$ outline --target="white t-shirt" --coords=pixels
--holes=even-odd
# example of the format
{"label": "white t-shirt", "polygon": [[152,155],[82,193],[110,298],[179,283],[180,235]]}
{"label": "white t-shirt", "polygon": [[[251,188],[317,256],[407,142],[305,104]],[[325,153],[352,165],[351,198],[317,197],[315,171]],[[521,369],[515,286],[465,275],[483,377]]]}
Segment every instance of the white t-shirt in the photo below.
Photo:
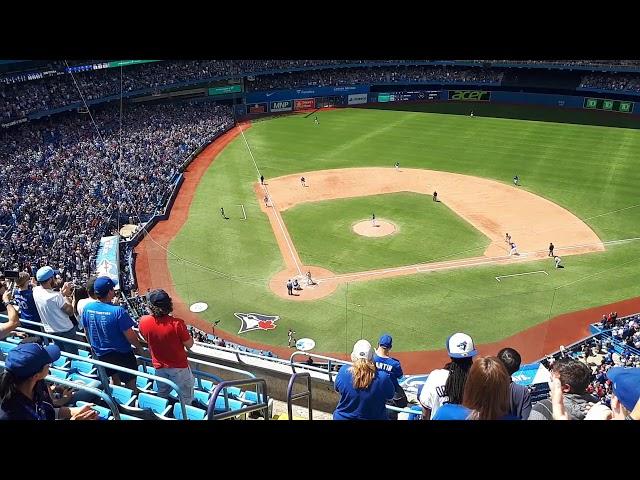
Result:
{"label": "white t-shirt", "polygon": [[90,297],[86,298],[78,301],[76,306],[78,313],[77,312],[78,325],[78,329],[83,331],[83,327],[81,319],[82,319],[82,314],[85,307],[87,304],[98,301]]}
{"label": "white t-shirt", "polygon": [[73,324],[66,313],[62,309],[65,303],[64,298],[60,292],[53,291],[52,289],[45,289],[41,286],[38,286],[33,289],[33,296],[36,307],[44,327],[46,333],[65,332],[73,328]]}
{"label": "white t-shirt", "polygon": [[445,385],[449,375],[449,370],[442,369],[438,369],[430,372],[419,397],[419,402],[422,406],[431,410],[431,417],[432,419],[436,412],[448,399],[444,392]]}

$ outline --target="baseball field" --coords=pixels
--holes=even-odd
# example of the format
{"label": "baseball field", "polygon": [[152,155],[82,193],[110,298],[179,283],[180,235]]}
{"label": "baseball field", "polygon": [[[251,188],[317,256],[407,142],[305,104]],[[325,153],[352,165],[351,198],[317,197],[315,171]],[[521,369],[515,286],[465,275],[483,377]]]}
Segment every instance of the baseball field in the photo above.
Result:
{"label": "baseball field", "polygon": [[[474,118],[468,117],[468,104],[428,104],[417,106],[323,110],[314,115],[297,114],[248,123],[207,149],[189,170],[200,172],[183,187],[169,222],[178,222],[172,230],[157,226],[143,245],[137,269],[148,271],[148,286],[167,289],[178,296],[179,314],[194,302],[206,302],[210,308],[198,314],[200,325],[220,320],[215,332],[237,335],[241,323],[233,313],[257,313],[280,318],[239,336],[241,342],[286,348],[288,328],[316,341],[316,353],[349,353],[355,340],[366,337],[373,343],[383,331],[394,335],[394,352],[416,352],[442,349],[446,337],[457,330],[470,334],[479,345],[497,342],[544,323],[558,315],[638,296],[640,276],[640,131],[636,120],[617,114],[473,104]],[[565,268],[556,269],[546,250],[551,241]],[[285,285],[288,278],[297,278],[303,289],[290,296]],[[510,247],[503,240],[509,231],[520,255],[509,256]],[[314,285],[306,284],[306,271],[311,272]],[[518,174],[521,186],[513,186],[512,177]],[[431,201],[435,189],[440,202]]]}

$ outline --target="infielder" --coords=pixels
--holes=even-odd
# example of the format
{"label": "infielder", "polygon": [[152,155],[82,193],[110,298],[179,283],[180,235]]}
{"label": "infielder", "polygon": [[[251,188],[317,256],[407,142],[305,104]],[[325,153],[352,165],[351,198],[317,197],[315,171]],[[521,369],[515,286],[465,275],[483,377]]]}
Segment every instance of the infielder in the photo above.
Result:
{"label": "infielder", "polygon": [[555,268],[564,268],[561,264],[562,261],[560,257],[559,256],[555,256],[553,257],[555,264]]}
{"label": "infielder", "polygon": [[511,250],[510,251],[509,256],[515,255],[519,255],[516,244],[512,242],[513,243],[510,243]]}
{"label": "infielder", "polygon": [[511,244],[511,236],[507,233],[505,233],[505,243],[510,244]]}
{"label": "infielder", "polygon": [[265,207],[269,207],[268,200],[268,196],[265,195],[264,199]]}
{"label": "infielder", "polygon": [[513,178],[513,182],[515,186],[518,186],[519,181],[519,177],[520,176],[516,175]]}
{"label": "infielder", "polygon": [[549,247],[549,251],[548,256],[550,257],[554,257],[555,259],[554,251],[554,247],[553,243],[550,243]]}
{"label": "infielder", "polygon": [[395,166],[396,171],[399,171],[399,162],[397,162],[396,161]]}
{"label": "infielder", "polygon": [[301,179],[300,179],[302,187],[306,187],[306,182],[305,177],[301,177]]}
{"label": "infielder", "polygon": [[372,217],[371,222],[372,220],[372,226],[376,227],[376,220],[375,222],[376,216],[375,218],[375,213],[372,213]]}

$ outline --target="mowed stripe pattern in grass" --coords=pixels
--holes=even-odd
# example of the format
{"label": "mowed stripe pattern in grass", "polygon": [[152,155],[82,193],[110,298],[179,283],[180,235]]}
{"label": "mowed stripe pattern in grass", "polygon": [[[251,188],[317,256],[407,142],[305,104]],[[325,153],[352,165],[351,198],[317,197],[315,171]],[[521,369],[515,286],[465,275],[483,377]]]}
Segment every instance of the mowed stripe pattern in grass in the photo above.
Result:
{"label": "mowed stripe pattern in grass", "polygon": [[[393,333],[395,350],[441,349],[446,336],[459,329],[474,334],[479,342],[494,341],[546,320],[549,316],[636,296],[640,277],[640,244],[636,242],[608,247],[606,252],[565,258],[565,270],[552,270],[547,260],[523,265],[481,267],[464,270],[437,272],[343,286],[332,296],[317,302],[293,304],[275,297],[268,289],[268,278],[285,267],[268,221],[260,210],[251,186],[258,176],[242,139],[237,139],[218,157],[202,181],[185,227],[170,245],[171,251],[209,267],[196,267],[171,257],[170,267],[179,292],[185,300],[207,301],[211,307],[201,315],[209,320],[222,319],[219,327],[232,332],[238,331],[234,311],[253,311],[281,315],[278,330],[267,332],[250,332],[247,338],[285,346],[287,327],[316,340],[318,351],[348,351],[361,334],[373,342],[383,330]],[[405,167],[424,168],[481,176],[508,183],[517,172],[524,188],[564,206],[587,222],[604,241],[640,236],[640,208],[626,208],[640,202],[636,192],[640,179],[640,132],[634,129],[485,117],[491,105],[475,106],[476,118],[458,115],[366,109],[349,109],[319,112],[320,125],[315,127],[312,117],[288,116],[257,123],[245,133],[261,172],[268,178],[304,171],[346,167],[377,166],[392,167],[396,160]],[[248,220],[221,221],[217,208],[240,203],[246,205]],[[551,275],[516,277],[510,282],[496,283],[495,276],[545,268]],[[224,278],[210,270],[226,271]]]}

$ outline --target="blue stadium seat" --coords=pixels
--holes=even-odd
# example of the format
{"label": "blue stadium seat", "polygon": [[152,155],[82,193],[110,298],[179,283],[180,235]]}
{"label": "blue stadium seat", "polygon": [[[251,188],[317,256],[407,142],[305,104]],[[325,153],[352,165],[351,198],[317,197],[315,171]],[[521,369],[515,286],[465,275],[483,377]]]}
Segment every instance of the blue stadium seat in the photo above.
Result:
{"label": "blue stadium seat", "polygon": [[115,385],[110,385],[111,391],[111,396],[115,402],[121,405],[129,406],[133,404],[136,398],[132,390],[121,386]]}
{"label": "blue stadium seat", "polygon": [[148,378],[139,376],[137,376],[136,379],[136,387],[142,391],[146,391],[151,387],[151,383]]}
{"label": "blue stadium seat", "polygon": [[76,360],[71,360],[71,369],[82,375],[92,378],[97,378],[97,370],[92,363],[84,361]]}
{"label": "blue stadium seat", "polygon": [[236,387],[226,387],[225,390],[226,390],[229,397],[234,398],[238,398],[241,394],[242,392],[240,388]]}
{"label": "blue stadium seat", "polygon": [[[142,419],[137,417],[121,413],[120,416],[120,420],[126,420],[124,421],[135,420],[142,420]],[[114,420],[114,417],[110,417],[109,420]]]}
{"label": "blue stadium seat", "polygon": [[[93,405],[91,408],[99,412],[99,419],[104,420],[108,420],[111,416],[112,411],[108,408],[97,405]],[[79,401],[75,403],[77,407],[80,407],[87,404],[88,403],[83,401]]]}
{"label": "blue stadium seat", "polygon": [[69,368],[69,361],[67,357],[63,355],[61,355],[58,360],[54,361],[52,365],[59,369],[64,369],[68,370]]}
{"label": "blue stadium seat", "polygon": [[5,340],[6,341],[17,345],[18,344],[22,341],[22,338],[13,336],[9,336],[11,337],[6,337]]}
{"label": "blue stadium seat", "polygon": [[9,351],[16,347],[16,344],[4,341],[0,341],[0,351],[4,354],[6,355]]}
{"label": "blue stadium seat", "polygon": [[194,399],[198,401],[198,402],[206,407],[208,404],[211,396],[209,392],[202,391],[198,389],[194,390]]}
{"label": "blue stadium seat", "polygon": [[209,380],[201,379],[196,377],[195,382],[195,388],[202,390],[211,392],[215,387],[216,385],[215,383]]}
{"label": "blue stadium seat", "polygon": [[49,373],[51,375],[61,379],[66,379],[68,374],[68,371],[58,370],[60,369],[54,368],[50,368]]}
{"label": "blue stadium seat", "polygon": [[82,357],[89,358],[91,357],[91,352],[87,351],[88,350],[79,349],[78,351],[78,355]]}
{"label": "blue stadium seat", "polygon": [[75,372],[69,373],[67,379],[73,382],[82,383],[84,386],[101,389],[101,382],[96,379],[92,379],[88,377]]}
{"label": "blue stadium seat", "polygon": [[146,365],[138,365],[138,371],[146,373],[151,375],[155,375],[156,373],[156,371],[154,367]]}
{"label": "blue stadium seat", "polygon": [[[253,404],[258,403],[258,395],[256,392],[252,391],[249,390],[242,393],[238,398],[238,399],[247,403],[251,403]],[[261,395],[262,398],[264,398],[264,395]]]}
{"label": "blue stadium seat", "polygon": [[[204,420],[206,417],[206,410],[187,405],[186,406],[187,416],[187,420]],[[184,420],[182,415],[182,411],[180,403],[175,403],[173,409],[173,417],[178,420]]]}
{"label": "blue stadium seat", "polygon": [[218,396],[214,408],[214,413],[219,413],[227,411],[238,410],[243,407],[243,403],[237,400],[229,399],[229,409],[225,409],[225,400],[222,396]]}
{"label": "blue stadium seat", "polygon": [[168,404],[168,400],[167,399],[151,395],[145,393],[141,393],[138,397],[137,405],[136,406],[140,409],[149,409],[159,416],[166,417],[171,408]]}

